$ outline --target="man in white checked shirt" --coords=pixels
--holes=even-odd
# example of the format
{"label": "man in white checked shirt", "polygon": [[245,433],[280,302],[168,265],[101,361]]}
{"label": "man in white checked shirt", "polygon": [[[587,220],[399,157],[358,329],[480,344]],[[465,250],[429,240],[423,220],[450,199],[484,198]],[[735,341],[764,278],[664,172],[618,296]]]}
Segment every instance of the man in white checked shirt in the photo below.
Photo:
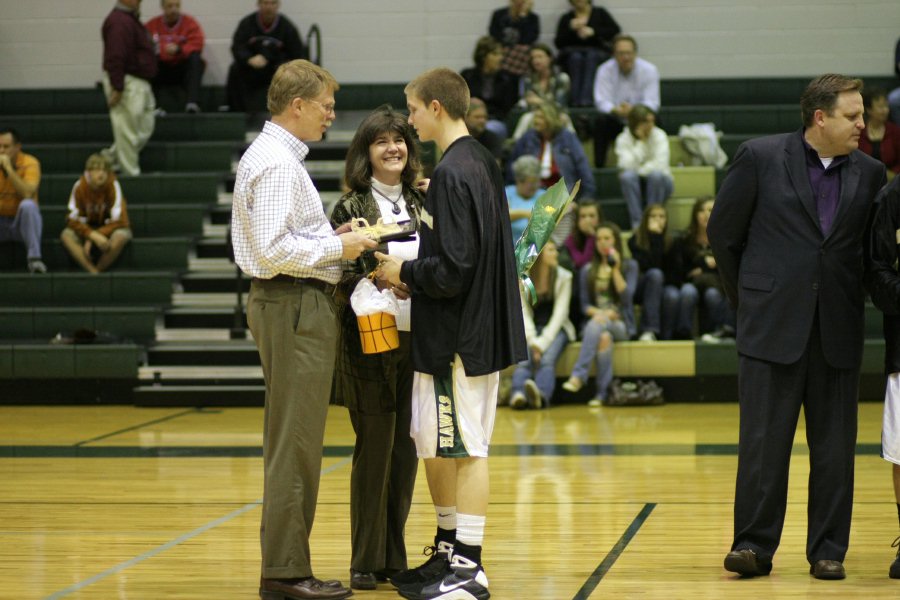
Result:
{"label": "man in white checked shirt", "polygon": [[279,67],[268,90],[268,109],[273,116],[239,162],[233,199],[232,234],[236,262],[244,272],[253,277],[248,302],[248,322],[259,351],[266,387],[264,434],[264,491],[261,530],[262,564],[260,595],[263,600],[302,599],[342,599],[353,593],[337,581],[321,581],[313,576],[310,562],[309,537],[315,515],[326,417],[338,338],[338,323],[331,293],[341,274],[341,259],[355,259],[366,249],[375,247],[374,241],[349,230],[349,224],[333,232],[303,161],[309,150],[304,142],[320,140],[334,118],[334,92],[339,86],[331,74],[306,60],[295,60]]}

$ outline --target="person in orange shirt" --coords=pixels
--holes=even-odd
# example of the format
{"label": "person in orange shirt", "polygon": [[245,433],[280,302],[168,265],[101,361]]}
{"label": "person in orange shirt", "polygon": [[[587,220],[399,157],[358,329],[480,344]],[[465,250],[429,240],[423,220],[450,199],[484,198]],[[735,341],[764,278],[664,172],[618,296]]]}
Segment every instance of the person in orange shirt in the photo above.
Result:
{"label": "person in orange shirt", "polygon": [[69,200],[66,226],[60,237],[64,246],[75,261],[90,273],[98,273],[106,270],[118,257],[132,236],[125,201],[120,184],[115,177],[110,161],[99,153],[88,157],[82,177],[74,184]]}
{"label": "person in orange shirt", "polygon": [[27,249],[27,266],[30,273],[45,273],[48,269],[41,259],[41,249],[42,219],[38,206],[38,191],[41,174],[40,162],[34,157],[21,151],[21,142],[18,132],[11,128],[2,128],[0,132],[0,242],[13,240],[24,244]]}
{"label": "person in orange shirt", "polygon": [[195,113],[200,111],[199,102],[200,86],[205,64],[201,56],[204,45],[204,32],[195,18],[181,11],[181,0],[161,0],[162,14],[148,21],[145,26],[152,36],[157,57],[158,72],[152,82],[154,90],[157,94],[160,87],[168,85],[182,85],[186,91],[186,99],[185,112]]}

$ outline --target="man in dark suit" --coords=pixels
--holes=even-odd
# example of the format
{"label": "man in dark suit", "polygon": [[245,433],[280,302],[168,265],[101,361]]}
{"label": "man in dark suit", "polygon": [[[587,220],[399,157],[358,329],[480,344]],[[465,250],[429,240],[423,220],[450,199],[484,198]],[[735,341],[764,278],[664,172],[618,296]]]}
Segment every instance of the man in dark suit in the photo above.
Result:
{"label": "man in dark suit", "polygon": [[707,230],[728,299],[737,309],[737,348],[739,355],[740,434],[732,548],[725,559],[725,569],[747,576],[768,575],[780,540],[786,507],[790,455],[801,405],[804,409],[810,456],[807,553],[811,574],[820,579],[844,579],[843,561],[849,543],[857,421],[857,393],[863,343],[863,246],[872,200],[885,182],[885,167],[856,149],[863,126],[862,81],[830,73],[812,80],[800,98],[803,128],[797,132],[754,139],[741,146],[721,187]]}

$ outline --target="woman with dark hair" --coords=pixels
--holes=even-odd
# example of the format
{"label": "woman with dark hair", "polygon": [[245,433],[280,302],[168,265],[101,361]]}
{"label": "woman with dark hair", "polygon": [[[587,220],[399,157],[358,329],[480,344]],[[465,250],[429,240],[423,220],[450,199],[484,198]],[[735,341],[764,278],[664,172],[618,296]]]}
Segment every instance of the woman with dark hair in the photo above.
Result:
{"label": "woman with dark hair", "polygon": [[682,271],[680,251],[668,231],[668,213],[662,204],[651,204],[644,211],[640,224],[628,241],[628,246],[632,257],[638,264],[640,271],[635,287],[634,303],[642,305],[640,334],[641,341],[654,341],[658,339],[690,339],[695,307],[697,303],[697,292],[694,286],[681,286]]}
{"label": "woman with dark hair", "polygon": [[603,222],[596,229],[593,260],[581,269],[579,290],[583,315],[587,318],[584,326],[580,351],[571,375],[562,387],[569,392],[576,393],[581,390],[587,381],[591,363],[596,359],[596,386],[595,397],[589,402],[589,406],[600,406],[605,398],[613,376],[613,344],[615,340],[627,340],[634,331],[634,321],[632,303],[633,291],[627,282],[636,280],[637,265],[632,259],[624,259],[621,232],[618,226],[611,222]]}
{"label": "woman with dark hair", "polygon": [[509,135],[505,122],[508,113],[518,100],[519,86],[517,76],[501,68],[504,55],[503,45],[495,39],[489,36],[479,38],[473,53],[474,67],[463,69],[460,73],[468,85],[471,97],[481,98],[487,106],[489,119],[486,127],[504,139]]}
{"label": "woman with dark hair", "polygon": [[863,92],[863,100],[866,126],[859,139],[859,150],[875,158],[885,164],[889,172],[889,178],[900,172],[900,127],[889,120],[890,110],[886,91],[879,88],[871,88]]}
{"label": "woman with dark hair", "polygon": [[700,316],[700,331],[703,332],[702,340],[712,342],[718,341],[722,338],[734,337],[736,316],[725,295],[718,271],[718,267],[707,236],[707,226],[714,203],[714,197],[704,196],[697,199],[692,207],[690,223],[682,238],[678,242],[681,258],[684,282],[682,289],[691,286],[695,288],[694,295],[700,299],[703,310]]}
{"label": "woman with dark hair", "polygon": [[593,6],[591,0],[568,0],[573,9],[560,16],[555,39],[555,45],[559,53],[559,63],[572,79],[572,106],[593,106],[593,87],[595,75],[599,65],[611,56],[611,39],[620,32],[620,26],[604,7]]}
{"label": "woman with dark hair", "polygon": [[579,202],[575,210],[575,227],[564,243],[573,271],[578,272],[582,267],[590,262],[594,253],[594,238],[597,226],[605,220],[602,209],[596,201],[585,199]]}
{"label": "woman with dark hair", "polygon": [[574,132],[574,127],[569,117],[564,111],[569,104],[570,82],[569,76],[560,70],[554,63],[554,55],[550,47],[544,44],[537,43],[530,48],[528,56],[528,72],[520,79],[520,99],[518,103],[519,108],[526,110],[519,119],[512,136],[517,141],[528,129],[532,127],[535,108],[544,102],[554,104],[560,112],[560,116],[565,127]]}
{"label": "woman with dark hair", "polygon": [[[575,133],[565,128],[558,109],[552,103],[542,103],[535,108],[533,126],[515,144],[508,159],[509,166],[520,156],[525,155],[537,156],[541,164],[541,182],[544,187],[548,188],[562,178],[566,181],[566,185],[570,193],[576,181],[581,180],[579,197],[595,197],[596,187],[593,172],[580,141]],[[513,181],[511,170],[508,174],[508,181]]]}
{"label": "woman with dark hair", "polygon": [[[411,398],[413,373],[410,360],[409,299],[405,289],[393,288],[400,301],[400,313],[397,317],[400,345],[398,349],[378,354],[363,354],[354,311],[346,300],[360,281],[378,265],[372,253],[366,253],[354,262],[346,262],[337,294],[342,333],[335,372],[334,402],[347,407],[356,436],[351,475],[351,589],[375,589],[378,581],[385,581],[393,574],[407,569],[404,529],[412,499],[418,463],[414,444],[410,436]],[[356,218],[365,218],[370,224],[412,221],[418,225],[424,196],[415,187],[420,168],[418,146],[405,116],[386,105],[372,112],[360,125],[346,155],[345,179],[350,191],[340,199],[332,214],[331,223],[334,228]],[[418,256],[418,236],[411,240],[382,243],[377,250],[408,259]]]}

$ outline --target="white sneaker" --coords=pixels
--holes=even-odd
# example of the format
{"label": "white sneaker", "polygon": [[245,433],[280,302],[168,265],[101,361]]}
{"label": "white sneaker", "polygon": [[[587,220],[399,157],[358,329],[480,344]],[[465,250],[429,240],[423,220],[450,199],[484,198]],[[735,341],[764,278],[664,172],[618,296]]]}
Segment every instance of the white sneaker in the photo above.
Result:
{"label": "white sneaker", "polygon": [[40,259],[29,259],[27,266],[29,272],[33,274],[36,273],[41,274],[46,273],[48,269],[44,262]]}
{"label": "white sneaker", "polygon": [[535,381],[531,379],[525,380],[525,395],[528,402],[528,406],[531,408],[538,409],[542,408],[544,404],[544,399],[542,394]]}
{"label": "white sneaker", "polygon": [[580,391],[584,386],[584,382],[577,377],[572,376],[567,381],[562,384],[562,388],[567,391],[571,393],[576,393]]}
{"label": "white sneaker", "polygon": [[[482,566],[457,554],[453,554],[450,565],[451,572],[440,581],[426,586],[416,598],[423,600],[487,600],[491,597],[488,588],[489,583]],[[400,594],[409,599],[412,594],[405,594],[402,588]]]}
{"label": "white sneaker", "polygon": [[602,406],[603,402],[603,399],[599,397],[595,397],[588,401],[587,405],[590,407],[598,407]]}
{"label": "white sneaker", "polygon": [[657,341],[657,337],[654,332],[650,331],[645,331],[639,336],[639,341],[648,342],[653,342]]}
{"label": "white sneaker", "polygon": [[512,396],[510,400],[510,406],[512,409],[521,410],[527,408],[528,403],[525,395],[521,392],[515,392]]}

